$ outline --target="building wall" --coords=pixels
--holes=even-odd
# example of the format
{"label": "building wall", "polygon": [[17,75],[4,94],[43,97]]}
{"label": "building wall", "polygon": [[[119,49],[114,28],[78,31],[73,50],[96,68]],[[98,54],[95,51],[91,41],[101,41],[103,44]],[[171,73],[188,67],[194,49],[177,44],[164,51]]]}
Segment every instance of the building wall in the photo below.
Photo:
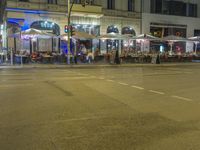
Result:
{"label": "building wall", "polygon": [[187,37],[191,37],[194,36],[194,29],[199,29],[200,31],[200,18],[183,17],[177,16],[161,15],[155,14],[143,13],[142,19],[143,17],[142,24],[142,32],[145,33],[149,33],[150,31],[150,23],[152,22],[156,23],[169,24],[182,25],[186,25],[187,27]]}
{"label": "building wall", "polygon": [[128,0],[115,0],[115,10],[107,9],[107,0],[102,0],[101,3],[101,4],[103,8],[103,12],[104,16],[101,19],[101,34],[106,34],[107,27],[111,25],[115,25],[119,30],[119,33],[121,33],[121,29],[128,26],[134,29],[136,33],[136,34],[140,34],[140,21],[141,23],[140,17],[141,19],[140,10],[140,0],[135,0],[135,11],[133,12],[128,12]]}
{"label": "building wall", "polygon": [[143,0],[142,12],[142,32],[145,33],[150,33],[150,25],[152,22],[155,23],[168,24],[181,25],[185,25],[187,30],[186,36],[189,37],[194,36],[194,31],[195,29],[200,30],[200,11],[199,12],[200,8],[200,1],[198,0],[175,0],[178,1],[182,1],[184,2],[197,4],[198,9],[197,8],[197,13],[197,17],[193,17],[177,16],[172,15],[156,14],[150,13],[151,8],[150,5],[150,0]]}
{"label": "building wall", "polygon": [[[137,34],[139,34],[140,28],[140,13],[136,12],[129,12],[127,11],[128,7],[128,0],[123,1],[119,0],[116,0],[116,5],[115,10],[108,10],[107,7],[107,0],[95,0],[94,3],[96,6],[90,8],[90,6],[82,7],[79,5],[74,5],[72,13],[71,22],[71,23],[78,24],[87,24],[100,25],[100,28],[101,34],[105,34],[108,26],[112,25],[116,25],[121,33],[121,27],[129,26],[133,28]],[[61,34],[65,33],[64,32],[64,26],[67,25],[67,17],[66,12],[63,11],[67,9],[66,2],[66,0],[58,0],[58,5],[62,5],[63,9],[59,8],[59,12],[55,12],[57,6],[55,5],[48,4],[48,8],[45,8],[46,0],[29,0],[32,4],[30,5],[26,4],[28,3],[23,3],[19,5],[21,3],[15,3],[11,2],[11,6],[15,7],[19,6],[20,7],[25,7],[26,9],[30,9],[30,10],[35,8],[47,11],[47,13],[30,13],[14,11],[15,12],[9,11],[8,12],[7,18],[21,18],[25,20],[24,22],[25,28],[29,28],[31,24],[35,21],[41,20],[46,21],[50,21],[55,23],[59,25],[60,27]],[[139,6],[135,6],[135,10],[139,10]],[[138,4],[140,0],[135,0],[137,5]],[[103,10],[102,12],[100,7],[102,6]],[[48,9],[51,8],[53,9]]]}
{"label": "building wall", "polygon": [[[146,13],[150,13],[151,11],[151,0],[141,0],[141,1],[143,4],[142,8],[142,12]],[[180,1],[186,3],[197,4],[197,17],[200,17],[200,10],[199,12],[200,8],[200,1],[198,0],[173,0],[176,1]],[[159,0],[162,1],[166,1],[164,0]],[[175,5],[174,7],[176,7]]]}

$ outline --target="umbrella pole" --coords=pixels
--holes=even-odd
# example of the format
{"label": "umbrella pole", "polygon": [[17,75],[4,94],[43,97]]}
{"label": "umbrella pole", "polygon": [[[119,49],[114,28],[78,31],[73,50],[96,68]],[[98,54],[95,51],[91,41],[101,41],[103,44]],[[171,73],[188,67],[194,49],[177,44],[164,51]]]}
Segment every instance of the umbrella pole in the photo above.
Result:
{"label": "umbrella pole", "polygon": [[62,39],[58,38],[58,53],[60,53],[60,50],[61,40]]}
{"label": "umbrella pole", "polygon": [[39,39],[37,37],[37,50],[39,53]]}
{"label": "umbrella pole", "polygon": [[75,39],[75,43],[74,47],[75,45],[74,54],[74,63],[77,64],[77,41]]}
{"label": "umbrella pole", "polygon": [[30,54],[32,54],[32,39],[30,37]]}
{"label": "umbrella pole", "polygon": [[171,42],[169,43],[170,47],[170,53],[168,54],[172,55],[172,49],[173,43]]}
{"label": "umbrella pole", "polygon": [[14,53],[16,53],[16,37],[14,37]]}
{"label": "umbrella pole", "polygon": [[52,40],[52,53],[53,51],[54,45],[53,44],[54,40],[52,36],[51,42]]}
{"label": "umbrella pole", "polygon": [[197,51],[197,45],[198,43],[196,41],[195,46],[195,55]]}

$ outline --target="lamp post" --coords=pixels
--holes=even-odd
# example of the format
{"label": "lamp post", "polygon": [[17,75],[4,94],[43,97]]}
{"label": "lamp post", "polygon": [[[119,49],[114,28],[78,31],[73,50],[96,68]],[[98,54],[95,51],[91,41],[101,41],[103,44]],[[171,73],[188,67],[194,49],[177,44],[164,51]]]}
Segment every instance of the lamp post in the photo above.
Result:
{"label": "lamp post", "polygon": [[[71,13],[70,6],[70,0],[68,0],[68,48],[67,59],[68,57],[67,61],[69,65],[70,63],[70,53],[71,55],[70,48],[70,33],[69,29],[70,25],[70,17]],[[73,5],[72,4],[72,6],[73,6]]]}
{"label": "lamp post", "polygon": [[[70,48],[71,50],[70,45],[71,43],[70,38],[71,34],[71,30],[73,30],[71,24],[70,20],[71,16],[71,12],[73,7],[73,5],[75,2],[75,0],[73,0],[71,6],[70,4],[70,0],[66,0],[68,1],[68,35],[67,33],[68,37],[68,55],[67,53],[68,59],[67,60],[69,65],[70,63],[70,57],[71,53]],[[84,7],[89,4],[88,0],[81,0],[81,5]]]}

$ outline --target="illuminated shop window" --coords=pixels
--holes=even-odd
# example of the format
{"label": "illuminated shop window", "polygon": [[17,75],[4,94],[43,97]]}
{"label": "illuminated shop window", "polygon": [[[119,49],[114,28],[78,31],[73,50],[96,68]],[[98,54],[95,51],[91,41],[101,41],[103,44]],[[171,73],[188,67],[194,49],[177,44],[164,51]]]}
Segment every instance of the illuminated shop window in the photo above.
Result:
{"label": "illuminated shop window", "polygon": [[134,30],[132,29],[134,28],[128,27],[123,27],[122,30],[122,34],[130,34],[134,36],[136,35]]}
{"label": "illuminated shop window", "polygon": [[119,33],[119,31],[117,27],[113,25],[109,26],[108,25],[107,32],[108,33]]}
{"label": "illuminated shop window", "polygon": [[100,26],[98,25],[84,24],[72,24],[73,28],[74,26],[76,30],[81,32],[85,32],[93,35],[98,36],[100,35]]}
{"label": "illuminated shop window", "polygon": [[37,21],[31,24],[31,28],[34,28],[39,30],[43,30],[49,33],[55,34],[56,35],[60,35],[60,28],[56,23],[48,21]]}
{"label": "illuminated shop window", "polygon": [[[119,40],[107,40],[107,51],[116,50],[120,49],[119,48]],[[109,26],[108,25],[107,32],[108,33],[119,33],[119,31],[117,27],[113,25]]]}

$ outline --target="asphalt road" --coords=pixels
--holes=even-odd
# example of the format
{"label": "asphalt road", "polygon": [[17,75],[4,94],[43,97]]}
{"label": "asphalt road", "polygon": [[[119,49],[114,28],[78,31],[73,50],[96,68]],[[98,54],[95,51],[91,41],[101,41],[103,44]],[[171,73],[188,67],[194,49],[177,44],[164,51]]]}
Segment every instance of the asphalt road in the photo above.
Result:
{"label": "asphalt road", "polygon": [[3,150],[200,150],[200,144],[200,65],[183,65],[179,66],[144,66],[120,67],[64,68],[44,68],[0,69],[0,149]]}

